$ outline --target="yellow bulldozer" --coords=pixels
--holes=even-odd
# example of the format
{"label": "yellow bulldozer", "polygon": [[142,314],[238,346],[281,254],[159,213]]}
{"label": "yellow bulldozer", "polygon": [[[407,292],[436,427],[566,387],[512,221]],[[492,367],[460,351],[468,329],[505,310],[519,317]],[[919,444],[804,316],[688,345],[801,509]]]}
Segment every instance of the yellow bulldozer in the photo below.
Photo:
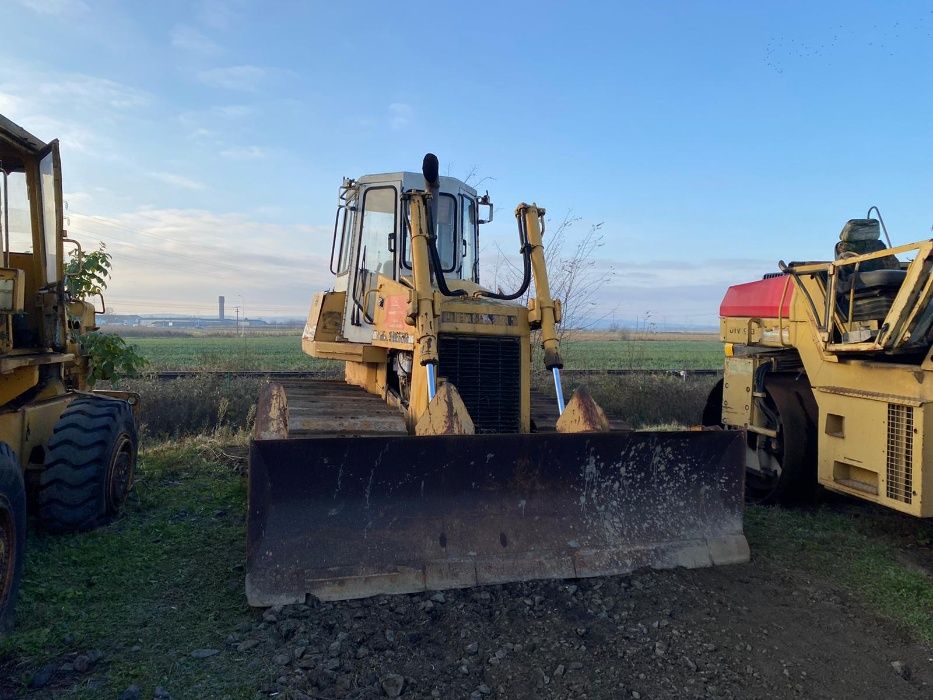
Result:
{"label": "yellow bulldozer", "polygon": [[94,305],[70,297],[63,260],[65,243],[71,243],[64,230],[61,170],[58,141],[46,144],[0,114],[0,377],[0,631],[9,627],[23,570],[27,504],[44,530],[56,532],[88,529],[107,520],[120,509],[131,486],[137,453],[137,431],[134,414],[135,395],[119,392],[90,392],[88,386],[89,358],[81,351],[80,336],[95,329]]}
{"label": "yellow bulldozer", "polygon": [[[345,179],[340,189],[331,254],[332,289],[315,295],[301,340],[305,354],[344,362],[344,381],[269,384],[260,398],[250,451],[246,592],[252,606],[303,602],[308,595],[331,600],[547,578],[571,578],[623,573],[642,567],[701,566],[746,561],[750,553],[742,530],[744,437],[731,431],[634,432],[609,430],[605,415],[585,391],[577,391],[565,405],[560,378],[562,363],[556,325],[561,321],[561,303],[551,298],[542,239],[546,212],[532,203],[515,208],[524,276],[517,290],[502,293],[483,286],[479,278],[479,227],[492,219],[492,202],[458,179],[439,176],[437,157],[426,155],[421,173],[401,172]],[[555,395],[550,419],[532,399],[532,331],[539,329],[545,368],[554,381]],[[527,303],[520,301],[533,284],[534,294]]]}
{"label": "yellow bulldozer", "polygon": [[850,219],[842,230],[831,261],[779,263],[779,271],[760,280],[729,287],[720,307],[720,330],[725,349],[724,376],[710,396],[702,422],[746,430],[747,495],[754,501],[790,502],[813,497],[818,485],[919,517],[933,517],[933,442],[924,438],[933,431],[933,239],[892,247],[879,211],[873,206],[865,219]]}

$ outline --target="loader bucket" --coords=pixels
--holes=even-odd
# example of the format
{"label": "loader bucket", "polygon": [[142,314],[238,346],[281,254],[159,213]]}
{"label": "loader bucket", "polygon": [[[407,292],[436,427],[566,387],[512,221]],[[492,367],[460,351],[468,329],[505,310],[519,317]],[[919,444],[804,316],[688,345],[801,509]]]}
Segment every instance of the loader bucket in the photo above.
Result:
{"label": "loader bucket", "polygon": [[586,577],[626,573],[638,568],[697,567],[748,561],[749,552],[742,528],[745,443],[741,432],[726,431],[518,434],[513,435],[338,437],[253,440],[250,455],[246,592],[251,606],[299,603],[309,594],[325,601],[528,580]]}

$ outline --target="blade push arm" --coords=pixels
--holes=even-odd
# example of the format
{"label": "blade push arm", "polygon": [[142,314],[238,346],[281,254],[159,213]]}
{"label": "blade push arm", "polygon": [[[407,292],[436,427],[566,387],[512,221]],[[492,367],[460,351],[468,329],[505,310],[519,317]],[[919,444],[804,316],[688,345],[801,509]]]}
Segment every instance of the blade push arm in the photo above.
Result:
{"label": "blade push arm", "polygon": [[561,314],[560,302],[551,298],[543,244],[543,220],[545,209],[532,204],[521,203],[515,211],[530,260],[535,287],[535,298],[529,301],[529,322],[540,326],[545,368],[552,371],[559,410],[562,414],[565,408],[563,398],[560,374],[560,370],[563,366],[556,326],[560,322]]}
{"label": "blade push arm", "polygon": [[410,236],[414,291],[412,308],[409,313],[409,321],[416,327],[416,342],[420,363],[427,368],[428,376],[428,400],[433,399],[436,389],[435,369],[438,361],[437,346],[437,315],[435,307],[435,295],[431,280],[425,195],[420,192],[410,192]]}

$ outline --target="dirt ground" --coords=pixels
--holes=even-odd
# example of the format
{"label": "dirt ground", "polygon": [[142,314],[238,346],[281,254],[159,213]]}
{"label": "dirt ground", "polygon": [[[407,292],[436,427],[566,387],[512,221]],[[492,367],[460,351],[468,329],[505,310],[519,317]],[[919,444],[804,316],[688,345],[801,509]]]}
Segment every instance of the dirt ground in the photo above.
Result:
{"label": "dirt ground", "polygon": [[278,679],[263,691],[287,698],[359,698],[400,697],[481,698],[933,698],[933,650],[914,643],[890,623],[867,613],[839,590],[775,568],[761,560],[745,565],[692,571],[642,572],[631,576],[570,582],[540,582],[330,604],[318,603],[266,610],[261,623],[244,625],[227,639],[228,649],[259,670],[270,660],[281,669]]}

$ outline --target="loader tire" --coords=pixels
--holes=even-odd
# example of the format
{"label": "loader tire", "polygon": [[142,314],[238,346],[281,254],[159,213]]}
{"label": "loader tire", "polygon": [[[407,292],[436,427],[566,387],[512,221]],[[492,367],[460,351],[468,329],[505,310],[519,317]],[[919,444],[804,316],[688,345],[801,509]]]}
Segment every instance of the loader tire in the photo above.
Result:
{"label": "loader tire", "polygon": [[720,379],[713,387],[708,396],[701,418],[701,425],[710,427],[715,426],[722,426],[723,379]]}
{"label": "loader tire", "polygon": [[[746,497],[748,501],[765,504],[774,503],[784,505],[808,503],[815,499],[818,491],[816,470],[817,440],[815,425],[809,414],[808,397],[809,387],[796,387],[785,381],[766,382],[766,390],[779,417],[778,438],[773,450],[780,465],[780,475],[776,478],[764,479],[751,470],[746,474]],[[758,435],[753,438],[758,441],[770,440],[764,436]]]}
{"label": "loader tire", "polygon": [[137,454],[137,431],[130,404],[110,398],[80,397],[72,402],[58,420],[47,448],[44,468],[41,474],[38,495],[39,524],[45,531],[57,533],[88,530],[108,521],[119,512],[132,486]]}
{"label": "loader tire", "polygon": [[[804,382],[777,380],[767,384],[770,404],[777,414],[779,421],[779,439],[770,449],[780,464],[780,473],[768,478],[752,469],[746,469],[745,495],[748,502],[762,504],[776,503],[786,505],[805,503],[813,500],[817,496],[816,461],[817,438],[814,420],[816,409],[809,384]],[[702,425],[707,426],[722,426],[721,417],[723,394],[723,380],[719,380],[710,392],[702,416]],[[769,438],[748,431],[747,436],[749,450],[756,452]]]}
{"label": "loader tire", "polygon": [[23,474],[18,460],[12,449],[6,443],[0,443],[0,637],[12,628],[15,607],[23,571],[26,537],[26,498]]}

